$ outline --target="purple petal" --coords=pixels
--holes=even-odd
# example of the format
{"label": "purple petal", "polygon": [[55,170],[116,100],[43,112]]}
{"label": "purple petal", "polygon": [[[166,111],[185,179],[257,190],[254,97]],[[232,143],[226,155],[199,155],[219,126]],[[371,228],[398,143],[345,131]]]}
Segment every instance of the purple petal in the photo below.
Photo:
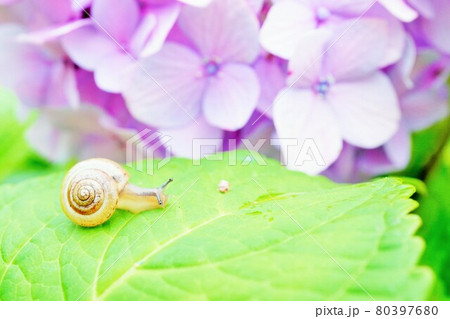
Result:
{"label": "purple petal", "polygon": [[208,6],[211,2],[213,0],[178,0],[179,2],[194,6],[200,7],[204,7]]}
{"label": "purple petal", "polygon": [[52,67],[49,70],[49,78],[45,86],[47,93],[46,101],[43,101],[46,106],[70,106],[75,107],[79,105],[80,99],[76,83],[75,71],[71,64],[68,65],[63,61],[59,61],[54,63]]}
{"label": "purple petal", "polygon": [[92,18],[100,30],[107,33],[118,42],[122,44],[126,43],[132,35],[136,27],[139,20],[139,6],[136,0],[94,0],[92,6],[91,13],[92,11]]}
{"label": "purple petal", "polygon": [[260,92],[259,82],[256,73],[248,66],[240,64],[229,63],[222,66],[217,76],[211,77],[204,95],[203,106],[203,111],[206,119],[210,124],[223,129],[233,131],[242,128],[247,122],[256,106]]}
{"label": "purple petal", "polygon": [[422,24],[423,30],[425,34],[429,39],[433,45],[444,52],[450,53],[450,34],[448,31],[450,28],[450,2],[446,0],[433,0],[431,2],[435,13],[433,18],[429,19],[423,19]]}
{"label": "purple petal", "polygon": [[346,16],[352,15],[353,16],[358,16],[365,13],[370,7],[374,5],[374,0],[323,0],[319,2],[324,6],[334,13]]}
{"label": "purple petal", "polygon": [[263,6],[265,0],[246,0],[247,3],[251,9],[255,14],[258,14],[261,10]]}
{"label": "purple petal", "polygon": [[337,160],[325,171],[321,174],[338,183],[355,183],[359,181],[359,178],[355,161],[358,150],[359,149],[349,144],[344,142],[342,150]]}
{"label": "purple petal", "polygon": [[322,67],[323,56],[326,52],[332,33],[325,29],[321,29],[319,30],[315,30],[310,32],[301,38],[298,43],[298,46],[289,62],[288,68],[290,73],[288,80],[288,85],[300,88],[308,88],[316,82],[322,74],[323,65]]}
{"label": "purple petal", "polygon": [[305,32],[312,30],[316,27],[315,15],[310,6],[300,2],[289,0],[274,4],[268,13],[260,32],[260,38],[261,44],[268,52],[286,59],[290,59],[298,45],[298,41]]}
{"label": "purple petal", "polygon": [[92,25],[92,21],[86,19],[82,19],[67,23],[57,27],[53,27],[42,29],[38,31],[26,33],[19,36],[17,41],[30,43],[38,45],[43,45],[47,42],[55,40],[82,27],[89,26],[87,25]]}
{"label": "purple petal", "polygon": [[112,118],[109,117],[99,109],[88,106],[82,106],[78,109],[64,108],[47,108],[43,109],[38,119],[26,133],[27,140],[40,154],[49,159],[56,162],[65,162],[73,158],[84,159],[95,157],[106,157],[119,162],[124,162],[125,158],[125,146],[126,140],[136,134],[134,130],[123,129],[117,126]]}
{"label": "purple petal", "polygon": [[408,36],[406,44],[401,60],[389,71],[389,75],[399,95],[400,95],[404,92],[413,88],[414,84],[411,78],[411,76],[416,60],[417,53],[414,41],[410,36]]}
{"label": "purple petal", "polygon": [[[309,90],[304,90],[292,88],[281,92],[274,105],[273,114],[274,121],[278,136],[281,140],[283,154],[289,168],[305,172],[309,174],[318,174],[327,168],[337,159],[342,148],[342,140],[340,130],[333,114],[323,99],[315,95]],[[302,152],[301,148],[304,144],[306,140],[312,141],[316,147],[320,157],[313,160],[307,160],[302,163],[297,160]],[[286,153],[286,148],[290,143],[289,139],[294,139],[297,145],[289,146]],[[308,151],[303,148],[303,152]]]}
{"label": "purple petal", "polygon": [[372,76],[353,82],[348,82],[338,83],[331,87],[329,94],[327,99],[332,106],[338,120],[344,140],[353,145],[365,148],[375,148],[385,143],[394,135],[398,128],[400,117],[400,113],[397,96],[393,87],[387,76],[381,73],[377,73]]}
{"label": "purple petal", "polygon": [[200,104],[206,83],[203,73],[201,59],[197,54],[188,48],[177,44],[168,42],[164,46],[161,51],[150,57],[139,60],[137,64],[133,66],[126,78],[122,92],[132,115],[138,120],[154,127],[173,127],[190,123],[200,112]]}
{"label": "purple petal", "polygon": [[418,131],[426,128],[438,121],[446,117],[449,113],[447,94],[445,86],[438,89],[433,88],[417,91],[412,91],[404,95],[401,100],[402,111],[406,124],[410,130]]}
{"label": "purple petal", "polygon": [[395,169],[394,164],[390,160],[387,155],[383,146],[375,149],[361,151],[357,159],[357,166],[360,171],[365,175],[366,175],[366,179],[372,176],[383,174],[389,172]]}
{"label": "purple petal", "polygon": [[107,92],[113,93],[117,93],[121,92],[123,82],[123,78],[127,71],[129,67],[133,64],[133,60],[128,56],[124,53],[117,52],[111,55],[106,56],[102,59],[99,62],[95,69],[95,81],[99,88],[100,88]]}
{"label": "purple petal", "polygon": [[398,61],[402,56],[406,44],[407,34],[402,23],[395,17],[387,11],[387,9],[382,6],[377,4],[372,7],[366,14],[366,17],[379,19],[387,23],[388,33],[383,34],[386,37],[387,43],[385,50],[384,58],[380,62],[379,67],[381,68],[392,64]]}
{"label": "purple petal", "polygon": [[394,166],[396,170],[404,169],[408,165],[411,155],[411,141],[410,134],[405,125],[401,122],[398,130],[395,134],[384,146],[385,151],[387,156]]}
{"label": "purple petal", "polygon": [[276,96],[279,92],[286,84],[286,74],[280,65],[280,60],[272,56],[269,57],[260,57],[254,65],[254,69],[259,79],[261,90],[261,92],[257,106],[257,108],[267,116],[271,117],[272,109],[272,105]]}
{"label": "purple petal", "polygon": [[185,33],[193,41],[204,58],[212,58],[228,62],[240,62],[251,63],[256,59],[259,53],[258,33],[259,23],[253,13],[244,0],[215,0],[207,8],[198,8],[189,6],[185,6],[182,10],[178,21],[181,28]]}
{"label": "purple petal", "polygon": [[410,22],[414,20],[418,17],[418,13],[412,8],[403,1],[405,0],[379,0],[379,3],[385,7],[390,13],[399,19],[404,22]]}
{"label": "purple petal", "polygon": [[435,13],[432,4],[433,1],[423,0],[408,0],[408,3],[414,8],[424,17],[429,19],[433,17]]}
{"label": "purple petal", "polygon": [[148,38],[142,41],[142,48],[137,55],[140,57],[145,57],[155,53],[160,50],[164,43],[170,31],[174,25],[179,15],[180,11],[180,7],[176,2],[175,4],[152,8],[147,15],[151,15],[155,20],[155,25],[152,29],[150,34],[145,34]]}
{"label": "purple petal", "polygon": [[70,57],[76,64],[85,69],[91,71],[97,66],[104,57],[120,51],[120,48],[107,35],[102,32],[97,30],[94,26],[85,26],[70,33],[62,37],[62,43],[65,50]]}
{"label": "purple petal", "polygon": [[352,79],[366,76],[377,70],[385,57],[389,34],[388,23],[380,19],[368,18],[361,18],[360,20],[354,21],[352,20],[342,24],[336,31],[334,37],[327,46],[328,50],[325,57],[325,71],[330,72],[337,80]]}

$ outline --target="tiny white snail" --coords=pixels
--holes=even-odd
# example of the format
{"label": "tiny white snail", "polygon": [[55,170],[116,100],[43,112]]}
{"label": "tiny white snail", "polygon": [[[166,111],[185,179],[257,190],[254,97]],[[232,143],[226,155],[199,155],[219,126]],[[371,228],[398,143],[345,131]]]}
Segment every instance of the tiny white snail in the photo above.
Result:
{"label": "tiny white snail", "polygon": [[80,162],[71,168],[66,175],[63,181],[60,194],[60,200],[62,208],[66,216],[73,222],[81,226],[88,227],[93,227],[101,224],[105,222],[112,216],[116,209],[121,209],[137,213],[155,208],[164,207],[167,201],[167,197],[164,192],[165,187],[173,180],[170,179],[158,188],[144,188],[128,183],[129,175],[118,163],[107,159],[96,158]]}

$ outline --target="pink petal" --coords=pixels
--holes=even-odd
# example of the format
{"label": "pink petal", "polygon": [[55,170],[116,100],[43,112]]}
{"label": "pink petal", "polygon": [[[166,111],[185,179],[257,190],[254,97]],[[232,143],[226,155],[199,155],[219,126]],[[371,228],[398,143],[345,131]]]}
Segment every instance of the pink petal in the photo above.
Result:
{"label": "pink petal", "polygon": [[385,151],[387,156],[393,164],[396,170],[404,169],[408,164],[411,156],[411,140],[409,132],[403,123],[400,123],[398,131],[395,134],[384,146]]}
{"label": "pink petal", "polygon": [[105,56],[98,64],[95,69],[95,81],[99,88],[100,88],[107,92],[113,93],[117,93],[121,92],[123,82],[123,78],[127,71],[129,67],[133,64],[133,60],[128,56],[124,53],[117,52],[111,55]]}
{"label": "pink petal", "polygon": [[[298,146],[289,146],[288,151],[283,153],[285,161],[290,169],[302,171],[311,174],[318,174],[327,168],[337,159],[342,148],[342,140],[339,127],[332,113],[324,101],[309,90],[304,90],[293,88],[281,92],[275,103],[273,113],[274,121],[278,136],[281,140],[281,144],[285,146],[281,149],[284,151],[286,146],[291,144],[288,139],[294,139]],[[298,159],[301,153],[301,148],[304,144],[306,140],[313,141],[321,157],[314,160],[299,162]]]}
{"label": "pink petal", "polygon": [[139,6],[136,0],[94,0],[91,9],[93,21],[98,25],[99,30],[108,34],[118,42],[122,44],[126,43],[128,41],[136,27],[139,20]]}
{"label": "pink petal", "polygon": [[170,31],[174,25],[179,15],[180,11],[180,6],[176,4],[152,8],[149,14],[155,17],[156,24],[151,33],[151,34],[143,46],[142,49],[138,55],[140,57],[145,57],[155,53],[160,50],[164,43]]}
{"label": "pink petal", "polygon": [[418,17],[418,13],[408,5],[403,1],[405,0],[379,0],[379,3],[385,7],[388,10],[396,17],[402,21],[405,22],[410,22],[414,20]]}
{"label": "pink petal", "polygon": [[259,23],[253,13],[247,5],[244,0],[215,0],[207,8],[198,8],[189,6],[185,6],[180,13],[179,22],[180,27],[185,33],[194,42],[204,58],[214,58],[222,61],[251,63],[256,59],[259,53],[258,33],[259,27]]}
{"label": "pink petal", "polygon": [[329,94],[327,98],[338,120],[344,140],[353,145],[365,148],[375,148],[385,143],[394,135],[398,128],[400,117],[400,113],[397,96],[393,87],[387,76],[379,72],[371,76],[354,82],[348,82],[338,83],[331,87]]}
{"label": "pink petal", "polygon": [[119,52],[120,48],[105,34],[98,30],[93,26],[85,26],[70,33],[62,37],[62,43],[65,50],[73,61],[82,68],[92,71],[104,57],[116,53],[114,52]]}
{"label": "pink petal", "polygon": [[433,44],[439,49],[446,53],[450,53],[450,34],[448,31],[450,28],[450,2],[446,0],[434,0],[429,2],[432,3],[435,14],[432,19],[423,19],[422,22],[423,30],[425,34]]}
{"label": "pink petal", "polygon": [[223,129],[233,131],[242,128],[247,122],[256,106],[260,92],[259,82],[256,73],[248,66],[240,64],[229,63],[224,65],[216,76],[211,77],[203,99],[203,111],[206,119],[210,124]]}
{"label": "pink petal", "polygon": [[[201,155],[208,155],[213,154],[222,150],[223,138],[223,131],[208,124],[203,117],[198,117],[197,123],[193,122],[185,126],[169,129],[164,129],[163,133],[171,137],[171,139],[166,145],[175,156],[189,158],[199,158],[204,157]],[[201,156],[193,156],[198,153]],[[193,149],[194,145],[198,148]]]}
{"label": "pink petal", "polygon": [[261,44],[268,52],[286,59],[288,59],[293,55],[294,51],[298,45],[298,41],[305,32],[312,30],[316,27],[315,15],[311,7],[303,3],[291,0],[275,3],[270,10],[261,28],[260,37]]}
{"label": "pink petal", "polygon": [[190,123],[200,112],[200,103],[206,83],[202,71],[202,62],[199,56],[188,48],[177,44],[168,42],[164,46],[161,51],[150,57],[140,60],[130,70],[129,74],[125,78],[122,92],[132,115],[138,120],[151,126],[158,127],[173,127]]}
{"label": "pink petal", "polygon": [[325,57],[325,70],[330,73],[338,80],[351,79],[367,76],[377,70],[385,57],[389,34],[388,24],[384,21],[380,19],[368,18],[362,18],[359,20],[352,20],[342,24],[339,28],[336,28],[336,32],[333,39],[331,39],[326,49],[328,50]]}

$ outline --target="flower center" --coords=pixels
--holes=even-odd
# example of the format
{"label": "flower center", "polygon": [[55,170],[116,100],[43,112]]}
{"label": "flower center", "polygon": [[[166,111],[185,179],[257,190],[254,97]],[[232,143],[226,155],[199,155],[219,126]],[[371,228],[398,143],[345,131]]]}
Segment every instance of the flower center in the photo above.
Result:
{"label": "flower center", "polygon": [[316,17],[319,22],[323,22],[329,18],[331,14],[331,13],[328,8],[324,7],[325,6],[321,6],[317,8],[316,13]]}
{"label": "flower center", "polygon": [[208,60],[204,65],[204,72],[206,76],[215,76],[218,72],[220,68],[220,66],[216,61],[212,60]]}
{"label": "flower center", "polygon": [[334,78],[331,76],[327,76],[327,77],[319,79],[319,81],[315,84],[314,89],[316,92],[318,94],[324,97],[326,96],[331,86],[334,82]]}

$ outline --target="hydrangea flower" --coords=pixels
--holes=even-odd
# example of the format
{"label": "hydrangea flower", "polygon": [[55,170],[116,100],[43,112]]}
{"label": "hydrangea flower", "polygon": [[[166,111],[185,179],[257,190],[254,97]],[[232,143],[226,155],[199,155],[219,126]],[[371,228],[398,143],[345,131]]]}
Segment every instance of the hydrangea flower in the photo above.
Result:
{"label": "hydrangea flower", "polygon": [[[288,80],[289,86],[276,97],[273,112],[274,123],[279,137],[285,139],[296,138],[299,144],[284,154],[288,167],[312,174],[317,174],[324,170],[337,159],[342,149],[343,140],[353,145],[365,148],[375,148],[387,142],[398,129],[400,114],[396,92],[388,77],[378,70],[380,62],[384,57],[385,52],[387,27],[380,19],[363,19],[358,22],[358,28],[348,30],[333,46],[328,45],[336,39],[327,32],[315,33],[305,36],[289,63],[289,69],[292,73]],[[311,139],[315,144],[324,161],[324,165],[316,161],[308,161],[299,166],[297,160],[302,146],[306,139]],[[322,57],[319,63],[312,64],[316,57]],[[303,46],[315,47],[314,49],[302,50]]]}
{"label": "hydrangea flower", "polygon": [[286,59],[290,58],[296,49],[302,37],[306,35],[311,31],[316,29],[335,25],[352,17],[357,17],[364,13],[374,4],[373,0],[343,0],[339,1],[333,0],[280,0],[274,1],[274,5],[271,7],[261,28],[260,40],[263,47],[268,51],[273,54]]}
{"label": "hydrangea flower", "polygon": [[424,34],[432,45],[433,45],[442,52],[446,54],[450,54],[450,35],[448,31],[450,27],[450,2],[445,0],[432,0],[434,1],[425,0],[425,2],[429,4],[429,16],[422,17],[419,22],[421,28]]}
{"label": "hydrangea flower", "polygon": [[[374,149],[362,149],[345,143],[339,158],[324,174],[337,182],[357,182],[381,174],[404,169],[408,165],[411,154],[411,133],[424,129],[449,115],[448,102],[448,93],[445,82],[450,72],[449,64],[446,58],[437,57],[429,51],[419,53],[417,61],[415,61],[414,68],[409,70],[413,89],[408,89],[397,75],[398,68],[403,68],[405,63],[401,61],[389,72],[400,98],[402,117],[398,130],[390,140],[382,146]],[[408,59],[406,53],[404,60]]]}
{"label": "hydrangea flower", "polygon": [[79,105],[78,109],[62,108],[43,108],[38,119],[26,133],[26,138],[39,154],[54,162],[59,162],[63,163],[73,158],[84,159],[96,157],[106,157],[121,162],[125,162],[125,153],[126,141],[137,133],[135,130],[122,128],[116,124],[116,120],[108,115],[99,108],[88,105]]}
{"label": "hydrangea flower", "polygon": [[[75,0],[0,0],[0,83],[16,91],[23,110],[39,107],[43,113],[28,135],[39,152],[53,160],[63,161],[74,155],[124,157],[124,141],[129,134],[148,128],[173,137],[167,147],[174,156],[193,157],[192,138],[206,138],[212,144],[204,147],[205,153],[242,147],[241,138],[266,139],[273,137],[296,138],[300,143],[297,148],[265,146],[262,152],[277,158],[281,150],[290,167],[314,174],[321,172],[340,181],[352,181],[405,167],[410,158],[410,133],[426,127],[448,114],[446,104],[447,90],[443,83],[450,64],[449,24],[450,6],[445,0]],[[313,139],[326,165],[308,163],[299,167],[293,159],[302,143],[309,138]],[[434,54],[433,59],[423,58],[425,49]],[[78,123],[89,114],[90,121]]]}
{"label": "hydrangea flower", "polygon": [[190,123],[201,113],[210,125],[227,130],[237,130],[245,125],[256,106],[260,91],[258,79],[255,72],[250,65],[259,55],[258,30],[258,21],[244,0],[216,0],[206,8],[183,7],[177,26],[183,31],[185,38],[183,43],[175,42],[167,42],[158,53],[139,62],[127,76],[127,84],[123,91],[128,106],[134,117],[149,125],[164,128],[180,126]]}
{"label": "hydrangea flower", "polygon": [[38,46],[28,43],[19,42],[17,38],[26,33],[25,27],[17,24],[6,24],[0,26],[0,83],[16,92],[22,106],[28,108],[32,107],[53,106],[73,106],[79,104],[79,98],[75,78],[75,69],[73,64],[65,59],[65,54],[58,45],[46,45]]}
{"label": "hydrangea flower", "polygon": [[63,46],[67,53],[75,63],[84,69],[94,72],[97,85],[104,90],[110,92],[120,92],[123,73],[132,62],[134,58],[154,53],[159,49],[164,41],[178,14],[179,8],[176,2],[161,6],[148,5],[141,11],[138,0],[93,0],[90,12],[92,19],[89,19],[90,24],[82,26],[66,35],[62,39]]}

